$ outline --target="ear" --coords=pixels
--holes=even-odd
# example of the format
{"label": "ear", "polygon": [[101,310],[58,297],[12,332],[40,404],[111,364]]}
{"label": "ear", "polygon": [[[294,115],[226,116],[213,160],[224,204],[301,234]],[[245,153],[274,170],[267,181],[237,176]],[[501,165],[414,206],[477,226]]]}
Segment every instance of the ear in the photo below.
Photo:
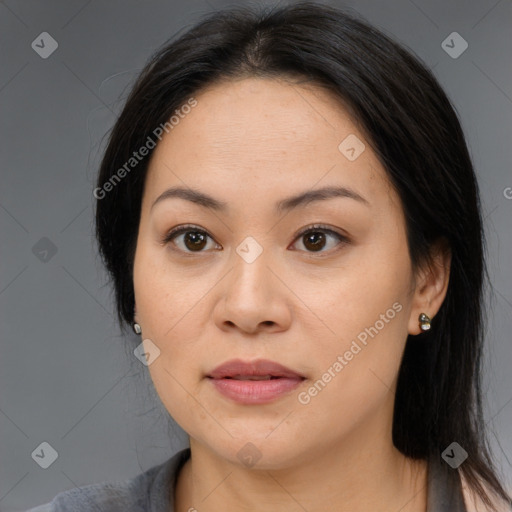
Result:
{"label": "ear", "polygon": [[430,257],[417,271],[415,278],[415,287],[413,296],[411,312],[408,327],[408,333],[412,335],[416,335],[424,332],[420,329],[419,322],[419,315],[423,313],[427,314],[432,320],[437,313],[445,298],[448,286],[451,262],[451,251],[447,240],[443,238],[438,240],[431,246]]}

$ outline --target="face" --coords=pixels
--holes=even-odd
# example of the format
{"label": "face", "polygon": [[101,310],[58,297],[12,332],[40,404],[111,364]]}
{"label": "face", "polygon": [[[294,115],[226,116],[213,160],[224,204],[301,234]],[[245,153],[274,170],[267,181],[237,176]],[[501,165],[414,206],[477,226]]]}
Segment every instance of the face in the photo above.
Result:
{"label": "face", "polygon": [[[358,449],[390,435],[396,377],[408,333],[417,334],[420,294],[408,252],[403,209],[370,145],[338,101],[323,89],[275,79],[252,78],[216,84],[195,95],[196,104],[165,134],[153,153],[145,184],[134,266],[136,316],[148,352],[158,347],[160,353],[148,367],[156,389],[167,411],[192,439],[215,455],[238,465],[248,442],[256,447],[262,468],[285,468],[345,445]],[[301,376],[275,385],[274,394],[264,394],[270,384],[244,382],[239,386],[221,378],[234,395],[218,391],[222,385],[208,377],[217,366],[234,359],[250,362],[266,359],[284,366]],[[200,203],[190,195],[162,194],[175,186],[210,197]],[[260,395],[240,396],[241,389],[259,389]]]}

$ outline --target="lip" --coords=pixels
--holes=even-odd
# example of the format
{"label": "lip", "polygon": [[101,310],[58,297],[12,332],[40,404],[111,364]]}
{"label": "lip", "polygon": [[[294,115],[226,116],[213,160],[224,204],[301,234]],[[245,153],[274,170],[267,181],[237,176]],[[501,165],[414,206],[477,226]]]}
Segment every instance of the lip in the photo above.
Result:
{"label": "lip", "polygon": [[233,359],[221,364],[208,374],[208,377],[215,379],[220,379],[228,377],[232,378],[239,375],[248,376],[265,376],[293,378],[295,379],[299,378],[302,379],[306,377],[278,363],[269,360],[261,359],[248,362],[238,359]]}
{"label": "lip", "polygon": [[[226,362],[214,369],[207,377],[212,383],[217,391],[224,396],[240,404],[249,405],[263,404],[277,400],[299,386],[306,377],[278,363],[267,360],[258,360],[250,362],[246,362],[239,359],[235,359]],[[267,377],[271,376],[270,380],[244,380],[234,377]]]}

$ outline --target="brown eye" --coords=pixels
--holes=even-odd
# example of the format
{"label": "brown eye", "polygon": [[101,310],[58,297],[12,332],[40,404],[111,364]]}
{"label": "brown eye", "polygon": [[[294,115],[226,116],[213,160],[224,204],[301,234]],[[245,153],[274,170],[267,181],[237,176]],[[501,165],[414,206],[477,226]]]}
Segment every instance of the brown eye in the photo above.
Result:
{"label": "brown eye", "polygon": [[310,233],[303,235],[303,239],[304,245],[309,250],[314,251],[318,251],[322,249],[325,245],[326,238],[324,232],[310,232]]}
{"label": "brown eye", "polygon": [[[337,246],[349,243],[349,240],[344,236],[330,229],[320,226],[314,226],[306,230],[305,230],[297,236],[297,240],[302,242],[306,252],[316,252],[320,253],[329,252],[329,250]],[[332,239],[338,239],[338,244],[331,242]]]}
{"label": "brown eye", "polygon": [[195,251],[200,250],[204,248],[206,244],[206,237],[204,233],[198,232],[189,231],[185,233],[184,242],[185,246],[190,250]]}
{"label": "brown eye", "polygon": [[161,242],[164,244],[171,242],[180,250],[185,253],[196,252],[206,252],[202,250],[208,245],[208,239],[212,239],[205,231],[197,229],[193,226],[183,226],[170,231]]}

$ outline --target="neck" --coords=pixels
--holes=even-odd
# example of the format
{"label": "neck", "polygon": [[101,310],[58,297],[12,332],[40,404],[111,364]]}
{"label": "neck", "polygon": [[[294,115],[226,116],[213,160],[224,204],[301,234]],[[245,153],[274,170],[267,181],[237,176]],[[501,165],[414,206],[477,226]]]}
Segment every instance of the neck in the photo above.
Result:
{"label": "neck", "polygon": [[263,470],[243,468],[220,457],[201,444],[191,439],[191,458],[185,463],[178,477],[174,504],[176,512],[211,512],[221,510],[238,510],[246,512],[254,512],[264,510],[296,511],[301,509],[310,512],[366,512],[370,510],[410,512],[425,512],[427,508],[427,461],[414,461],[404,456],[393,446],[372,446],[361,451],[348,448],[330,449],[315,454],[301,464],[275,470]]}

